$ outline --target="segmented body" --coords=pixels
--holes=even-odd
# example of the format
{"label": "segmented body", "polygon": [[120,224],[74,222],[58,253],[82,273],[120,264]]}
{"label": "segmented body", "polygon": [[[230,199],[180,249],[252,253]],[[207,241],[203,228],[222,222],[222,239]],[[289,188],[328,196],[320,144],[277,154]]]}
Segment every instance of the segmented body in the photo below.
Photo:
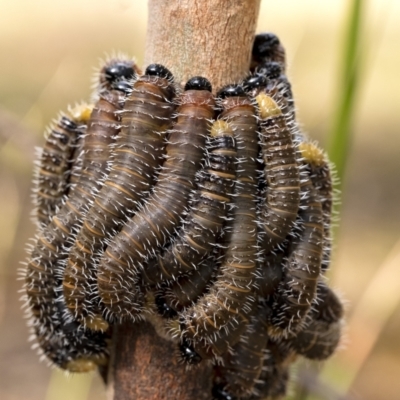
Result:
{"label": "segmented body", "polygon": [[[101,186],[106,174],[110,155],[110,146],[113,142],[118,131],[117,125],[118,119],[116,112],[120,107],[121,93],[117,91],[104,90],[94,108],[88,123],[87,134],[85,138],[82,172],[74,191],[68,198],[63,206],[44,230],[40,233],[28,263],[25,277],[28,306],[33,319],[31,323],[44,352],[46,347],[44,343],[63,340],[62,329],[64,319],[56,305],[58,279],[63,270],[62,262],[67,256],[75,232],[79,227],[88,208],[89,203]],[[80,334],[76,332],[78,342]],[[53,355],[45,353],[49,358]],[[60,270],[56,271],[56,264]],[[65,364],[58,365],[63,368]]]}
{"label": "segmented body", "polygon": [[62,114],[58,120],[49,128],[46,136],[46,142],[42,150],[38,164],[38,168],[37,175],[34,182],[35,186],[33,190],[35,199],[36,214],[40,227],[43,228],[49,223],[56,212],[61,206],[69,188],[69,182],[71,175],[71,169],[74,159],[77,155],[78,144],[86,129],[87,120],[90,114],[90,110],[85,107],[80,114],[76,118],[72,115]]}
{"label": "segmented body", "polygon": [[123,225],[137,210],[143,203],[155,180],[157,171],[161,164],[165,146],[165,134],[171,123],[171,118],[174,108],[172,101],[175,94],[172,82],[168,80],[170,72],[160,67],[156,72],[163,75],[162,77],[153,74],[151,65],[146,74],[134,82],[131,94],[126,98],[124,108],[121,113],[121,130],[112,151],[112,166],[107,179],[94,201],[93,205],[88,212],[71,251],[64,274],[63,286],[65,299],[70,312],[77,318],[90,326],[99,319],[100,315],[95,316],[99,309],[96,278],[97,264],[107,244],[121,229]]}
{"label": "segmented body", "polygon": [[260,141],[265,168],[264,173],[268,185],[264,201],[261,207],[259,221],[261,236],[260,245],[263,251],[267,254],[283,241],[294,226],[300,203],[300,178],[295,146],[293,142],[291,133],[287,128],[282,112],[274,100],[264,93],[259,93],[256,98],[259,106],[261,121],[261,136]]}
{"label": "segmented body", "polygon": [[134,286],[139,278],[139,273],[155,251],[164,246],[181,222],[181,216],[186,209],[190,192],[195,188],[195,174],[199,169],[204,154],[205,142],[214,113],[214,99],[208,86],[193,87],[191,79],[187,84],[185,92],[180,97],[176,124],[169,132],[169,138],[166,150],[166,159],[164,163],[153,192],[142,209],[128,222],[108,247],[100,261],[98,273],[98,285],[100,295],[111,316],[121,318],[134,318],[140,311],[132,301],[137,291]]}
{"label": "segmented body", "polygon": [[211,252],[216,245],[218,237],[226,220],[228,205],[231,201],[236,175],[235,169],[236,153],[232,129],[227,122],[220,120],[214,123],[211,129],[211,135],[208,139],[206,145],[207,158],[205,167],[198,174],[198,187],[185,222],[177,237],[168,248],[148,264],[143,272],[143,277],[146,283],[156,284],[164,280],[175,279],[179,276],[197,269],[199,265]]}
{"label": "segmented body", "polygon": [[311,311],[307,318],[308,320],[306,327],[288,341],[288,345],[299,354],[307,358],[315,360],[324,360],[331,356],[338,346],[341,336],[342,326],[343,308],[340,301],[334,292],[324,284],[320,283],[318,286],[317,295],[318,301]]}
{"label": "segmented body", "polygon": [[322,206],[324,225],[324,247],[321,267],[322,271],[326,271],[329,268],[331,256],[332,238],[331,234],[333,199],[333,186],[332,173],[328,158],[324,151],[315,144],[308,142],[302,142],[299,147],[303,158],[306,165],[309,176],[316,191],[316,194]]}
{"label": "segmented body", "polygon": [[310,178],[301,184],[302,196],[299,214],[299,231],[296,238],[292,240],[289,256],[283,271],[284,276],[274,295],[275,300],[272,305],[271,327],[269,331],[272,336],[286,335],[290,332],[296,332],[304,326],[305,319],[312,305],[315,301],[317,284],[317,280],[320,275],[323,245],[323,220],[322,207],[310,180]]}
{"label": "segmented body", "polygon": [[176,280],[164,282],[156,292],[156,302],[159,312],[165,317],[169,318],[174,317],[185,308],[194,304],[200,296],[207,292],[212,277],[215,272],[214,257],[209,257],[211,258],[201,262],[197,265],[197,269],[188,274],[180,275]]}
{"label": "segmented body", "polygon": [[252,400],[279,400],[284,399],[287,392],[288,384],[290,376],[290,365],[295,361],[296,357],[295,352],[281,343],[269,339],[265,349],[266,355],[265,355],[261,373],[253,389],[253,394],[247,399]]}
{"label": "segmented body", "polygon": [[256,160],[258,152],[257,123],[254,106],[250,100],[239,87],[229,87],[222,90],[220,104],[222,112],[218,118],[230,123],[237,143],[237,180],[234,192],[233,209],[228,215],[227,232],[223,240],[226,250],[218,278],[209,292],[198,301],[196,305],[185,310],[181,314],[180,334],[189,339],[203,339],[212,343],[213,339],[223,329],[228,331],[240,323],[239,313],[249,311],[254,300],[252,290],[258,252],[257,245],[256,213],[255,206],[257,185],[256,178]]}
{"label": "segmented body", "polygon": [[[261,372],[266,355],[265,350],[268,341],[267,328],[267,309],[259,304],[255,313],[251,318],[240,338],[239,342],[234,346],[231,352],[225,354],[223,357],[224,362],[222,366],[217,366],[217,375],[214,381],[215,386],[213,392],[215,398],[225,400],[231,398],[224,395],[225,392],[234,398],[247,398],[251,395],[254,386]],[[217,393],[220,394],[219,398]]]}

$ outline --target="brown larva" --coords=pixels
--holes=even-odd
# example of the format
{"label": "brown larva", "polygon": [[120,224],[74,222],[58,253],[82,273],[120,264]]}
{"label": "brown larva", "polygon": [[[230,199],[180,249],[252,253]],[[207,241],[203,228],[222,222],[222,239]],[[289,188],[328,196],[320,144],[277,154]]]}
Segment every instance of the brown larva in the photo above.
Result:
{"label": "brown larva", "polygon": [[307,179],[301,184],[302,198],[300,205],[298,228],[299,231],[290,246],[288,259],[285,264],[283,272],[284,276],[273,296],[271,323],[269,333],[273,336],[286,336],[291,332],[298,332],[304,325],[305,319],[315,301],[317,284],[317,280],[320,274],[323,245],[323,217],[321,204],[312,185],[311,180]]}
{"label": "brown larva", "polygon": [[324,224],[324,249],[321,267],[322,271],[326,271],[329,268],[332,243],[331,231],[333,196],[333,183],[331,167],[326,153],[315,144],[310,142],[302,142],[299,146],[300,151],[306,165],[311,180],[316,191],[317,196],[322,205]]}
{"label": "brown larva", "polygon": [[[223,357],[223,366],[216,366],[216,377],[214,380],[213,394],[215,399],[247,398],[251,395],[254,386],[261,372],[265,356],[265,349],[268,341],[267,330],[267,317],[268,309],[260,303],[255,313],[251,318],[240,338],[239,342],[234,346],[231,352],[227,352]],[[230,398],[224,394],[229,393]]]}
{"label": "brown larva", "polygon": [[255,203],[257,186],[256,177],[256,160],[258,152],[257,124],[255,107],[243,91],[242,87],[233,85],[222,89],[219,94],[219,104],[222,111],[219,118],[230,123],[237,143],[237,179],[234,192],[234,197],[232,210],[228,215],[227,231],[222,242],[226,248],[219,275],[209,292],[194,305],[181,313],[179,327],[175,327],[178,335],[182,335],[186,339],[197,341],[203,339],[211,344],[214,338],[218,336],[222,330],[229,331],[241,323],[238,313],[250,311],[254,300],[252,289],[254,282],[254,275],[258,253],[257,244],[257,232]]}
{"label": "brown larva", "polygon": [[290,375],[290,371],[289,368],[296,358],[296,356],[294,352],[280,343],[268,340],[265,351],[266,352],[261,373],[253,389],[253,394],[247,399],[252,400],[279,400],[284,399],[286,394]]}
{"label": "brown larva", "polygon": [[68,249],[72,244],[71,240],[75,232],[79,227],[90,203],[101,186],[106,175],[110,154],[110,145],[114,142],[118,129],[118,117],[115,111],[119,110],[123,95],[120,91],[115,90],[111,91],[103,90],[91,114],[89,121],[83,149],[83,163],[81,175],[73,193],[69,196],[65,203],[44,230],[39,235],[28,263],[25,276],[27,299],[32,319],[31,323],[41,340],[40,344],[44,352],[46,340],[51,344],[53,341],[64,340],[61,330],[64,316],[57,309],[56,304],[58,280],[57,276],[62,275],[63,268],[62,261],[66,258]]}
{"label": "brown larva", "polygon": [[34,191],[36,214],[39,224],[43,228],[49,223],[56,212],[61,206],[69,187],[69,182],[71,175],[71,167],[74,159],[78,154],[77,150],[82,137],[86,129],[86,125],[92,108],[86,105],[81,105],[76,110],[72,110],[69,114],[61,114],[58,120],[50,126],[46,135],[46,141],[38,161],[38,168],[37,175],[34,182]]}
{"label": "brown larva", "polygon": [[267,189],[261,205],[259,214],[260,240],[260,246],[263,252],[267,254],[282,243],[293,227],[297,216],[300,200],[300,178],[296,145],[292,139],[292,135],[286,124],[284,115],[276,102],[269,96],[263,92],[266,81],[264,77],[258,75],[257,79],[249,79],[245,84],[246,89],[255,97],[259,108],[261,130],[260,135],[260,142],[264,165],[264,178],[267,183]]}
{"label": "brown larva", "polygon": [[339,299],[333,291],[323,283],[319,283],[317,293],[317,301],[307,318],[308,320],[306,327],[293,337],[289,337],[288,345],[299,354],[307,358],[317,360],[324,360],[331,356],[336,349],[341,339],[343,308]]}
{"label": "brown larva", "polygon": [[211,128],[211,135],[208,139],[206,145],[207,158],[205,166],[198,175],[198,188],[194,194],[189,213],[177,237],[168,248],[149,263],[143,271],[143,277],[146,284],[156,284],[164,280],[170,280],[196,269],[203,259],[209,254],[216,245],[216,240],[223,227],[231,198],[236,176],[235,167],[236,156],[235,143],[232,129],[226,121],[217,120]]}
{"label": "brown larva", "polygon": [[97,264],[106,245],[121,229],[123,225],[136,211],[142,204],[156,178],[156,172],[161,164],[165,146],[165,134],[171,123],[171,118],[174,107],[172,101],[175,94],[171,74],[164,66],[153,64],[146,69],[146,73],[135,81],[131,92],[125,101],[125,106],[121,113],[121,130],[112,151],[112,166],[107,179],[94,201],[93,205],[88,212],[71,250],[64,274],[63,286],[65,299],[70,312],[89,327],[94,328],[93,321],[98,322],[100,315],[94,318],[94,313],[98,313],[99,305],[96,306],[96,295],[97,289],[96,272]]}
{"label": "brown larva", "polygon": [[212,277],[215,272],[215,259],[212,257],[202,262],[197,265],[197,269],[188,274],[179,276],[176,280],[165,282],[156,292],[156,303],[158,311],[165,317],[170,318],[175,316],[186,307],[193,305],[198,298],[206,292]]}
{"label": "brown larva", "polygon": [[153,191],[143,207],[128,222],[107,248],[99,264],[98,275],[98,287],[102,301],[110,314],[109,318],[128,319],[133,318],[141,311],[136,305],[135,301],[137,290],[135,286],[138,281],[140,272],[148,261],[160,247],[164,246],[181,222],[181,216],[186,211],[190,192],[195,188],[195,174],[199,170],[204,153],[206,139],[214,113],[214,101],[211,91],[211,85],[205,78],[195,77],[188,81],[182,94],[179,99],[179,106],[177,112],[177,122],[169,132],[169,138],[166,150],[166,158]]}

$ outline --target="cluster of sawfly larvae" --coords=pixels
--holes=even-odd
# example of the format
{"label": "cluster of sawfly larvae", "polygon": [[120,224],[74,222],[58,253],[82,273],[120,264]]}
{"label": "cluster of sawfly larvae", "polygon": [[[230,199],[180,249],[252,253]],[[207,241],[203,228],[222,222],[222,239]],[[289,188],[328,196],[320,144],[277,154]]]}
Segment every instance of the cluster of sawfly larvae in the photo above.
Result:
{"label": "cluster of sawfly larvae", "polygon": [[242,82],[225,86],[213,94],[210,82],[204,77],[194,76],[182,87],[176,83],[170,71],[162,65],[152,64],[142,73],[130,58],[118,57],[107,60],[98,74],[93,105],[81,104],[61,115],[48,130],[44,147],[38,160],[34,193],[38,232],[32,246],[24,273],[26,306],[33,335],[40,353],[55,366],[71,372],[83,372],[107,367],[113,325],[126,321],[151,320],[162,335],[175,342],[183,360],[191,365],[210,360],[215,371],[212,397],[216,399],[277,399],[285,396],[290,366],[298,356],[319,360],[329,358],[340,342],[343,308],[337,296],[327,285],[324,273],[329,268],[331,243],[332,185],[331,169],[326,154],[305,136],[298,127],[290,84],[285,74],[285,51],[275,34],[263,33],[255,37],[249,74]]}

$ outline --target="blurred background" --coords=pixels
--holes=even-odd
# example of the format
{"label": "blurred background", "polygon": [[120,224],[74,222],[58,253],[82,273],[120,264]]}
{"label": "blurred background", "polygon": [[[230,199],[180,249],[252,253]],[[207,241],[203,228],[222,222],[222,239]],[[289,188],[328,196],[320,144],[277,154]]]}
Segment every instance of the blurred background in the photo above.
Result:
{"label": "blurred background", "polygon": [[[143,60],[147,17],[147,2],[130,0],[35,0],[0,0],[0,198],[0,396],[1,400],[106,399],[104,388],[98,376],[74,376],[67,378],[61,373],[51,371],[31,350],[18,292],[23,284],[17,280],[19,267],[26,256],[25,245],[34,235],[34,227],[30,220],[31,209],[30,190],[35,146],[42,146],[44,129],[60,110],[66,110],[67,105],[89,98],[93,70],[105,54],[120,50],[136,56],[140,65]],[[340,227],[337,232],[330,284],[340,292],[346,303],[348,325],[341,350],[324,365],[307,364],[298,370],[311,372],[302,378],[311,387],[311,394],[303,395],[302,399],[377,399],[394,400],[400,398],[400,178],[400,88],[399,84],[400,58],[400,2],[396,0],[370,0],[363,2],[361,15],[359,79],[355,95],[348,158],[342,189]],[[309,135],[325,147],[330,143],[329,135],[334,129],[343,81],[341,71],[346,45],[346,32],[351,2],[347,0],[263,0],[257,31],[275,31],[286,48],[289,62],[288,75],[292,83],[301,124]],[[319,376],[318,383],[312,378],[317,369]]]}

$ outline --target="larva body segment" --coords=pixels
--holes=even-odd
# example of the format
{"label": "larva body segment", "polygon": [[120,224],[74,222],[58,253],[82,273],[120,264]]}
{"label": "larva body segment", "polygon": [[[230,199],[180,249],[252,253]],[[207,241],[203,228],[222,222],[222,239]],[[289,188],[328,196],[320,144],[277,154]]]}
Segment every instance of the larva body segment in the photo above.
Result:
{"label": "larva body segment", "polygon": [[[70,312],[89,327],[94,328],[91,321],[100,305],[98,303],[96,271],[98,262],[106,245],[121,229],[123,225],[137,210],[142,204],[156,178],[156,172],[160,166],[165,146],[165,134],[171,123],[171,118],[174,108],[172,101],[175,93],[172,82],[168,80],[170,72],[160,65],[154,69],[152,64],[146,71],[145,75],[135,81],[131,92],[125,101],[125,106],[121,113],[121,130],[115,143],[111,157],[113,161],[108,177],[87,214],[70,254],[64,274],[63,286],[65,299]],[[100,314],[93,320],[98,321]]]}
{"label": "larva body segment", "polygon": [[[223,366],[217,366],[217,375],[214,381],[215,386],[213,392],[216,399],[225,400],[231,398],[241,399],[247,398],[251,395],[254,386],[261,372],[265,356],[265,349],[268,340],[267,331],[267,309],[259,304],[255,313],[251,318],[240,338],[239,342],[234,346],[231,352],[226,353],[223,357]],[[223,395],[224,392],[229,393],[230,397]],[[219,398],[217,393],[220,393]]]}
{"label": "larva body segment", "polygon": [[74,159],[77,155],[77,148],[86,128],[86,124],[91,111],[89,106],[82,105],[80,110],[70,114],[61,114],[60,118],[48,129],[46,141],[41,153],[40,159],[38,162],[38,169],[35,181],[34,193],[36,210],[36,214],[40,227],[44,228],[51,220],[56,211],[60,208],[69,188],[69,182],[71,175],[71,169]]}
{"label": "larva body segment", "polygon": [[323,217],[321,204],[311,183],[310,178],[301,184],[302,198],[299,214],[299,232],[293,240],[289,252],[289,256],[283,271],[284,276],[275,293],[272,307],[271,326],[269,332],[272,336],[286,336],[291,332],[296,332],[304,326],[305,319],[315,301],[317,284],[317,280],[320,274],[320,268],[322,259],[323,241]]}
{"label": "larva body segment", "polygon": [[235,170],[236,152],[232,129],[226,121],[218,120],[213,125],[211,129],[211,137],[207,138],[206,149],[207,156],[205,167],[198,174],[198,187],[187,218],[175,241],[163,252],[158,254],[146,267],[143,272],[143,278],[147,284],[156,284],[164,280],[175,279],[179,276],[197,269],[199,265],[212,250],[215,246],[218,234],[220,233],[225,222],[228,206],[231,200],[236,174]]}
{"label": "larva body segment", "polygon": [[289,368],[296,358],[296,356],[294,352],[281,344],[281,343],[268,340],[267,344],[265,349],[266,353],[261,373],[253,389],[253,394],[247,399],[252,400],[283,400],[286,396],[288,384],[290,376],[290,372]]}
{"label": "larva body segment", "polygon": [[324,225],[324,247],[321,268],[324,272],[329,268],[332,243],[331,227],[332,219],[333,189],[332,174],[329,161],[326,153],[315,144],[310,142],[302,142],[299,147],[313,185],[316,191],[316,194],[322,206]]}
{"label": "larva body segment", "polygon": [[343,308],[339,299],[333,291],[325,284],[319,283],[317,293],[318,302],[311,311],[308,317],[309,321],[305,327],[288,342],[289,346],[299,354],[307,358],[315,360],[325,360],[333,354],[337,347],[341,339]]}
{"label": "larva body segment", "polygon": [[260,263],[257,268],[257,278],[256,280],[257,292],[262,298],[266,298],[274,293],[274,292],[281,280],[283,275],[284,255],[284,251],[278,251],[275,253],[270,253],[264,257]]}
{"label": "larva body segment", "polygon": [[263,92],[255,96],[259,106],[261,121],[261,136],[260,141],[265,167],[264,172],[267,185],[266,196],[260,211],[259,222],[261,233],[260,247],[266,255],[277,246],[282,243],[293,227],[297,216],[300,202],[300,177],[295,148],[291,133],[287,127],[282,112],[274,100]]}
{"label": "larva body segment", "polygon": [[210,284],[211,279],[215,271],[214,258],[200,262],[197,269],[188,274],[179,276],[176,280],[164,282],[156,293],[156,302],[159,312],[165,317],[170,318],[175,316],[185,308],[193,305],[198,298],[206,292],[207,288]]}
{"label": "larva body segment", "polygon": [[237,144],[237,179],[234,192],[232,210],[228,215],[228,221],[223,243],[226,249],[218,277],[210,291],[198,301],[196,305],[185,310],[181,314],[181,325],[180,329],[185,338],[198,340],[203,339],[212,343],[212,338],[217,336],[222,328],[228,331],[241,322],[238,318],[238,313],[250,311],[254,299],[252,289],[258,253],[257,240],[256,212],[255,207],[257,185],[256,178],[256,161],[258,152],[257,125],[254,105],[239,86],[229,86],[220,92],[220,106],[222,110],[219,119],[226,121],[230,124],[233,130]]}
{"label": "larva body segment", "polygon": [[238,312],[235,317],[236,323],[227,329],[223,329],[218,332],[218,334],[215,334],[212,340],[197,337],[193,339],[181,338],[180,347],[180,353],[183,360],[188,364],[194,365],[199,363],[203,360],[213,360],[221,363],[223,360],[223,356],[239,341],[241,336],[245,330],[250,321],[250,317],[254,308],[248,313],[244,312]]}
{"label": "larva body segment", "polygon": [[180,98],[177,113],[177,122],[169,132],[169,138],[166,150],[166,158],[153,191],[143,207],[128,222],[108,247],[100,261],[98,273],[98,286],[100,295],[112,318],[133,318],[140,311],[132,305],[130,297],[137,291],[134,287],[139,278],[139,274],[147,262],[160,247],[164,246],[181,222],[181,216],[186,210],[190,192],[195,188],[195,174],[199,169],[204,153],[205,142],[214,113],[214,101],[211,91],[211,86],[205,78],[195,77],[188,81]]}
{"label": "larva body segment", "polygon": [[108,334],[90,331],[78,326],[75,321],[67,322],[63,317],[66,312],[65,302],[56,301],[54,308],[54,312],[52,316],[53,328],[53,332],[44,332],[40,326],[35,326],[34,330],[40,354],[44,355],[52,364],[71,373],[88,372],[102,366],[107,366],[109,357],[108,350],[110,338]]}
{"label": "larva body segment", "polygon": [[89,119],[83,150],[82,172],[74,191],[70,195],[63,206],[39,235],[35,246],[28,262],[25,278],[25,287],[28,299],[27,303],[32,318],[31,323],[37,335],[41,340],[42,349],[46,352],[46,342],[49,342],[51,347],[57,347],[59,340],[61,349],[65,339],[62,333],[63,318],[55,303],[58,296],[59,277],[63,271],[63,261],[67,256],[75,232],[79,227],[90,203],[101,186],[107,171],[110,154],[110,146],[113,142],[118,131],[118,117],[116,113],[119,109],[122,98],[121,92],[104,90],[94,108]]}

